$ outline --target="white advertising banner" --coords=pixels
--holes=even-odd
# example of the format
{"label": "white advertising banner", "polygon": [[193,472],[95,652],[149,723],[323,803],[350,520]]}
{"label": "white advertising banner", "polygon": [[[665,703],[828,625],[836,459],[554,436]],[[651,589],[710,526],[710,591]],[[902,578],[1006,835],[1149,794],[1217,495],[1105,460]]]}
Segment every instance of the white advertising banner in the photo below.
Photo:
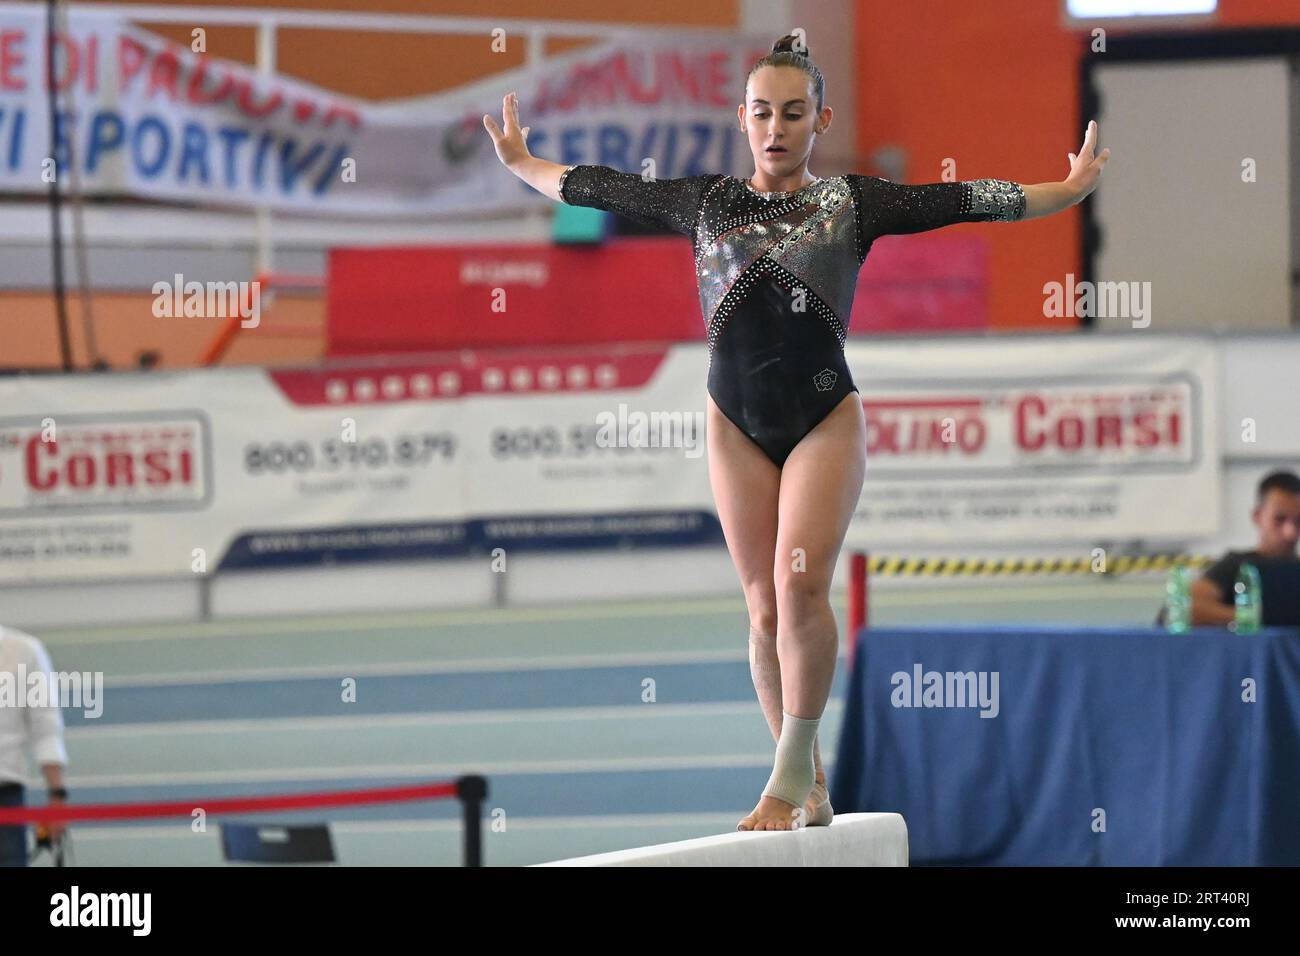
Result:
{"label": "white advertising banner", "polygon": [[[55,149],[51,151],[44,5],[0,3],[0,192],[41,194],[75,160],[86,193],[337,214],[400,216],[494,210],[547,201],[501,167],[480,117],[489,112],[500,122],[502,95],[516,90],[533,154],[562,163],[598,163],[636,172],[650,158],[660,179],[714,172],[741,173],[749,155],[733,121],[747,66],[767,49],[729,35],[676,35],[652,32],[623,36],[441,94],[379,104],[348,98],[280,74],[262,75],[245,65],[195,52],[100,10],[72,7],[66,33],[56,32],[56,85],[61,97]],[[504,43],[522,45],[526,36],[506,37]]]}
{"label": "white advertising banner", "polygon": [[[224,568],[486,554],[497,548],[614,547],[722,543],[708,479],[703,428],[707,358],[703,345],[472,353],[386,366],[349,365],[317,370],[214,369],[177,373],[40,375],[0,378],[0,582],[205,574]],[[1134,336],[850,342],[849,358],[868,421],[867,479],[847,544],[872,550],[947,547],[977,553],[985,546],[1075,546],[1116,539],[1185,539],[1218,533],[1217,369],[1212,343],[1186,337]]]}
{"label": "white advertising banner", "polygon": [[1141,538],[1179,540],[1219,532],[1218,366],[1211,340],[1159,335],[1124,334],[1108,336],[975,337],[914,345],[850,340],[848,352],[856,383],[862,391],[868,427],[867,481],[847,542],[863,548],[959,547],[1017,544],[1055,545]]}

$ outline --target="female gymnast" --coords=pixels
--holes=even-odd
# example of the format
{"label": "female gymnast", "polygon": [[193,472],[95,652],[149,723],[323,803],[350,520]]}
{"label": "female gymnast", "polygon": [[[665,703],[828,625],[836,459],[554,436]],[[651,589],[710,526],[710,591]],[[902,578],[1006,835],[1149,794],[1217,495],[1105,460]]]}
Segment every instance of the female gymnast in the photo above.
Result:
{"label": "female gymnast", "polygon": [[511,172],[550,198],[654,223],[691,237],[709,350],[706,438],[710,481],[728,549],[739,576],[748,610],[750,673],[777,746],[773,772],[755,809],[738,823],[738,830],[778,830],[831,823],[832,815],[816,735],[833,679],[840,638],[829,598],[833,570],[865,477],[865,413],[842,352],[859,270],[876,236],[926,231],[961,222],[1026,220],[1060,212],[1093,192],[1110,150],[1094,155],[1098,125],[1089,122],[1080,152],[1069,156],[1070,175],[1062,182],[1025,185],[994,179],[903,185],[860,174],[817,178],[807,169],[813,145],[832,125],[822,74],[793,35],[753,65],[737,115],[753,156],[754,174],[747,180],[716,174],[651,181],[601,165],[560,165],[529,155],[514,93],[503,98],[503,126],[483,116],[499,159]]}

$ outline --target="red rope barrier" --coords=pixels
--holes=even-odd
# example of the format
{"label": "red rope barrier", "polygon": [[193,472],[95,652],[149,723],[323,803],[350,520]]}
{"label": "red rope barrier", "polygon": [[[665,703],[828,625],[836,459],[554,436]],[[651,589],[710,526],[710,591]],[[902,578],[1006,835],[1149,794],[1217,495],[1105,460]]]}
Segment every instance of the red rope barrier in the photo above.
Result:
{"label": "red rope barrier", "polygon": [[188,816],[197,808],[210,815],[399,802],[458,796],[457,783],[446,783],[384,788],[356,791],[338,791],[234,798],[198,799],[148,803],[64,805],[41,808],[0,808],[0,825],[64,822],[80,820],[132,819],[149,817]]}

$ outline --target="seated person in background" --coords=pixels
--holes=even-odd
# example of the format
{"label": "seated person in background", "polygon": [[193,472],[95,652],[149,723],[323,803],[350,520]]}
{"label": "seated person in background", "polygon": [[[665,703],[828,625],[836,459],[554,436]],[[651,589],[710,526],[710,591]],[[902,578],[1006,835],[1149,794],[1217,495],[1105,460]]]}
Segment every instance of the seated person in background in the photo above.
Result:
{"label": "seated person in background", "polygon": [[1258,530],[1258,543],[1253,551],[1229,551],[1191,584],[1193,626],[1226,625],[1234,620],[1234,587],[1241,564],[1265,558],[1297,561],[1297,542],[1300,538],[1300,478],[1292,472],[1280,470],[1267,475],[1258,486],[1256,503],[1251,513],[1252,520]]}

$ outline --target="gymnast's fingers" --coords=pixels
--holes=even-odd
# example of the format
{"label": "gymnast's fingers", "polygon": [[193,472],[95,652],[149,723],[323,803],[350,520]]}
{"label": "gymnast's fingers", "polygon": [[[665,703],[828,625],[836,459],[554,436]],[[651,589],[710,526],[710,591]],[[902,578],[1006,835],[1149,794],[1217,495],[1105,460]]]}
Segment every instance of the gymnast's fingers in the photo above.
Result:
{"label": "gymnast's fingers", "polygon": [[1083,144],[1080,151],[1080,155],[1084,156],[1089,162],[1092,160],[1096,141],[1097,125],[1095,121],[1089,121],[1088,125],[1085,130],[1085,136]]}
{"label": "gymnast's fingers", "polygon": [[511,101],[513,94],[506,94],[503,98],[503,124],[504,135],[508,137],[512,135],[516,127],[515,116],[512,108]]}

